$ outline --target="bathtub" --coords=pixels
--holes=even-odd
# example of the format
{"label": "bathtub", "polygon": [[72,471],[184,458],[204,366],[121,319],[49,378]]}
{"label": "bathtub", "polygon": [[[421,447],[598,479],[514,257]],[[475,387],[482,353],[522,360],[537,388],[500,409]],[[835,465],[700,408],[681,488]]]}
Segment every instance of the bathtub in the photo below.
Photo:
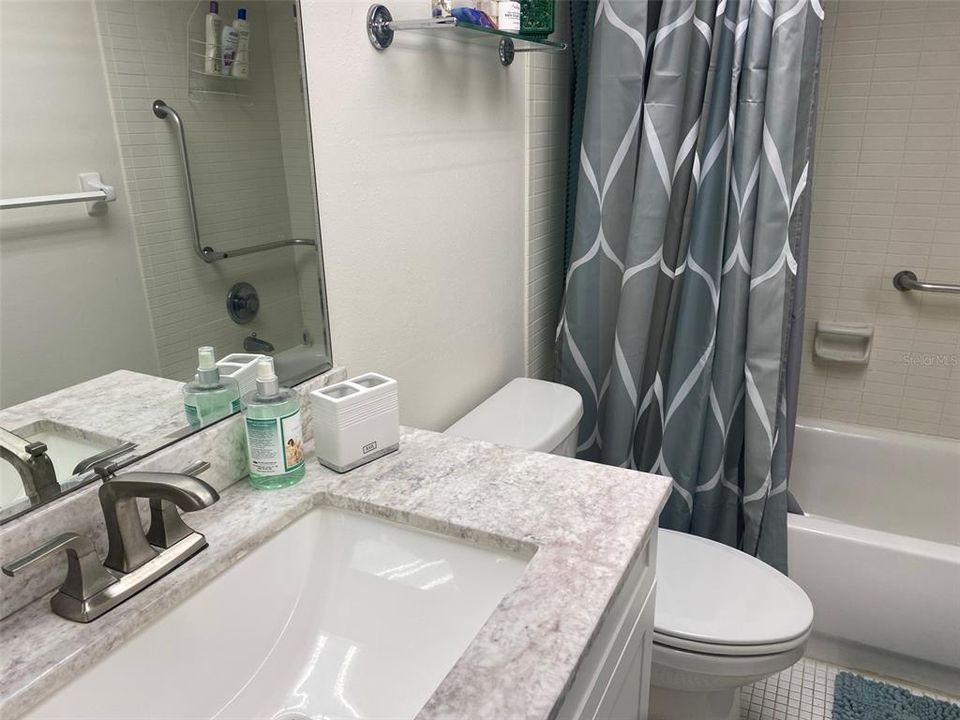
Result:
{"label": "bathtub", "polygon": [[816,609],[811,654],[827,660],[844,661],[866,670],[899,676],[953,693],[960,693],[960,441],[816,420],[799,420],[789,486],[805,514],[788,516],[789,574],[809,595]]}

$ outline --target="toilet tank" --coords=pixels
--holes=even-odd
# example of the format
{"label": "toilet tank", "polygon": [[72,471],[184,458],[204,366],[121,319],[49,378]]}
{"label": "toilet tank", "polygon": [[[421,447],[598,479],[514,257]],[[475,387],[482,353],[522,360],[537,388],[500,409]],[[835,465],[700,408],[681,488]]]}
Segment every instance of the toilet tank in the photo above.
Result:
{"label": "toilet tank", "polygon": [[529,378],[516,378],[446,430],[447,434],[499,444],[571,457],[575,456],[578,426],[582,413],[582,399],[576,390],[560,384]]}

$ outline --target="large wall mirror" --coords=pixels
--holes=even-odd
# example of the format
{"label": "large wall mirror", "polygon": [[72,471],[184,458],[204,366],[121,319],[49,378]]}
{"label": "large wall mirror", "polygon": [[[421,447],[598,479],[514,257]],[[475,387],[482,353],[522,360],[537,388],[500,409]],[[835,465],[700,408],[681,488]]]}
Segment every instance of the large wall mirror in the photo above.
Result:
{"label": "large wall mirror", "polygon": [[[272,355],[280,381],[291,386],[330,368],[330,346],[325,310],[319,224],[297,4],[288,0],[221,1],[195,0],[3,0],[0,30],[0,438],[0,523],[96,478],[92,466],[110,457],[121,465],[165,445],[202,424],[185,412],[181,386],[196,374],[199,346],[213,346],[223,374],[235,373],[245,391],[251,361],[258,355]],[[245,15],[247,25],[232,33],[236,17]]]}

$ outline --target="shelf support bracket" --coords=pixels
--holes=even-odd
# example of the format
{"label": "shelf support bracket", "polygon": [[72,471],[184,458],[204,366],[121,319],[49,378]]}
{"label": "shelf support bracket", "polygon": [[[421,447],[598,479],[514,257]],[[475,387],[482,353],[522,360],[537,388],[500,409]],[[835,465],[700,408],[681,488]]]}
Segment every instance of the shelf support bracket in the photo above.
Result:
{"label": "shelf support bracket", "polygon": [[367,17],[367,33],[370,41],[374,48],[381,51],[387,49],[392,43],[394,36],[394,31],[390,26],[393,19],[389,10],[383,4],[372,4],[368,10]]}
{"label": "shelf support bracket", "polygon": [[510,66],[514,60],[516,51],[514,42],[508,38],[501,38],[499,44],[499,57],[501,64],[505,67]]}

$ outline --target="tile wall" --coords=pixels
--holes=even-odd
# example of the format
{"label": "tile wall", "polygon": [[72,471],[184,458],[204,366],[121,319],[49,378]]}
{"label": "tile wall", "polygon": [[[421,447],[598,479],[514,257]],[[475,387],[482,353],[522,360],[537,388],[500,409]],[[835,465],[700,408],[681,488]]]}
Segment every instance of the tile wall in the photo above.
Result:
{"label": "tile wall", "polygon": [[[293,3],[275,1],[266,3],[276,103],[292,237],[315,239],[320,238],[320,230],[317,219],[317,198],[306,99],[304,91],[304,69],[301,63],[298,17],[293,13]],[[320,255],[310,248],[295,248],[294,259],[300,291],[301,309],[304,325],[316,341],[321,341],[325,323],[320,302]]]}
{"label": "tile wall", "polygon": [[[906,268],[931,281],[960,283],[960,3],[932,0],[918,2],[841,0],[826,3],[811,240],[804,366],[801,382],[800,415],[960,439],[960,297],[955,295],[903,294],[891,287],[893,274]],[[872,324],[876,330],[872,355],[867,368],[833,366],[812,359],[815,321],[833,320]]]}
{"label": "tile wall", "polygon": [[[555,334],[559,316],[563,281],[564,212],[565,204],[567,147],[568,134],[569,53],[529,53],[527,57],[526,150],[527,154],[526,179],[526,280],[525,295],[527,326],[525,338],[527,373],[530,377],[553,380],[555,365]],[[566,36],[568,21],[565,2],[558,2],[555,40]]]}
{"label": "tile wall", "polygon": [[[241,339],[252,331],[281,349],[300,344],[305,322],[292,249],[280,249],[206,265],[194,252],[173,122],[157,119],[149,109],[153,99],[162,98],[180,113],[186,126],[203,243],[222,251],[290,237],[293,229],[287,185],[280,108],[303,102],[298,93],[290,102],[277,101],[283,89],[275,84],[270,45],[270,15],[265,2],[245,2],[251,27],[251,73],[248,81],[190,76],[190,69],[202,68],[202,61],[189,63],[188,38],[201,39],[206,3],[189,1],[96,0],[95,5],[128,190],[134,216],[136,237],[162,376],[183,379],[194,372],[198,344],[215,344],[219,354],[240,350]],[[260,293],[261,308],[258,317],[246,326],[233,323],[225,312],[226,291],[233,283],[242,280],[252,283]],[[232,21],[238,3],[220,2],[220,13],[225,22]],[[274,19],[292,25],[292,19],[284,13]],[[202,50],[202,44],[190,43],[190,51]]]}

